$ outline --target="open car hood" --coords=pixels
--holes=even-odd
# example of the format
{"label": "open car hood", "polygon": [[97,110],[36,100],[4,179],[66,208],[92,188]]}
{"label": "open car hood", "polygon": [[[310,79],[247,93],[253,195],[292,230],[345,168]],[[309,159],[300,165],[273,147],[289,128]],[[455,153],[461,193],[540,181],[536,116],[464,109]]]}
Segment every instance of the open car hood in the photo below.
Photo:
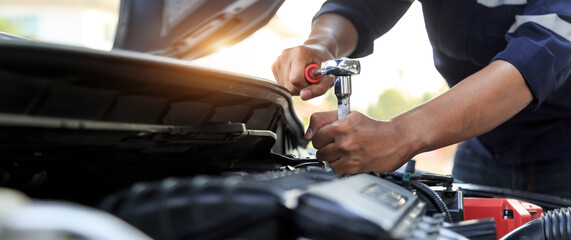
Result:
{"label": "open car hood", "polygon": [[308,143],[302,138],[303,128],[292,107],[291,96],[282,88],[266,80],[212,70],[194,66],[186,61],[120,50],[107,52],[28,41],[0,40],[0,127],[2,131],[0,153],[5,159],[46,157],[69,158],[107,155],[126,154],[139,157],[160,154],[178,159],[192,159],[196,162],[223,162],[244,159],[254,161],[264,158],[270,153],[300,155],[294,151],[298,148],[302,148]]}
{"label": "open car hood", "polygon": [[185,59],[195,59],[214,52],[220,48],[233,44],[243,39],[267,23],[282,4],[284,0],[218,0],[214,1],[202,0],[189,1],[181,0],[121,0],[119,19],[114,45],[114,49],[123,49]]}

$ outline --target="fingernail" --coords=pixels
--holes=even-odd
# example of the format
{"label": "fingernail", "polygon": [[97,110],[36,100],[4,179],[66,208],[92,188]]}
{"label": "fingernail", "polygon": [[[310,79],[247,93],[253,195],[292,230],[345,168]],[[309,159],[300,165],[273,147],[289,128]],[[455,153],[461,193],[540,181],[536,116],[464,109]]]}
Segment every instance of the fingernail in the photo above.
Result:
{"label": "fingernail", "polygon": [[310,90],[306,89],[300,91],[300,98],[303,100],[307,100],[311,98],[312,96],[312,94]]}
{"label": "fingernail", "polygon": [[312,139],[313,135],[313,130],[310,128],[308,128],[304,136],[304,139],[308,141],[310,141]]}

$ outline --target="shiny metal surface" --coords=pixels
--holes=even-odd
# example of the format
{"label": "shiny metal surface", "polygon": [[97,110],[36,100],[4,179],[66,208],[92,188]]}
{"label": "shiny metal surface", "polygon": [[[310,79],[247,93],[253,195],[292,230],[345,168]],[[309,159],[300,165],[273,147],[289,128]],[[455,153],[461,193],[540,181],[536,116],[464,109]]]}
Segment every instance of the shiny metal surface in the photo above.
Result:
{"label": "shiny metal surface", "polygon": [[337,98],[338,106],[338,120],[346,116],[350,113],[350,106],[351,84],[351,76],[334,76],[334,86],[335,94]]}
{"label": "shiny metal surface", "polygon": [[342,99],[340,103],[338,103],[338,119],[340,119],[346,116],[350,113],[350,107],[349,98],[344,98],[346,99]]}
{"label": "shiny metal surface", "polygon": [[344,76],[348,76],[355,75],[360,73],[360,63],[358,60],[350,59],[335,59],[331,60],[327,60],[322,62],[320,67],[321,75]]}
{"label": "shiny metal surface", "polygon": [[351,76],[355,75],[360,73],[360,63],[358,60],[350,59],[336,59],[332,60],[323,61],[320,68],[321,72],[321,75],[327,75],[334,76],[334,86],[335,94],[337,98],[338,102],[338,120],[346,116],[350,113],[350,96],[352,92],[351,87]]}

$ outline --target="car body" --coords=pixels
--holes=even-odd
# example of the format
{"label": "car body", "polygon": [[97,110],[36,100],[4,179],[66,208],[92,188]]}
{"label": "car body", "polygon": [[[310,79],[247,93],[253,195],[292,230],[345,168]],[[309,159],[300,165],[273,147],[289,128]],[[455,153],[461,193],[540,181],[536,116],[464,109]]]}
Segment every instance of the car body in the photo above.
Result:
{"label": "car body", "polygon": [[[121,4],[118,27],[113,51],[104,51],[32,41],[7,34],[0,35],[0,186],[16,190],[38,201],[62,201],[73,205],[26,204],[28,200],[17,200],[14,209],[0,207],[0,235],[10,239],[58,239],[65,235],[81,239],[147,239],[146,234],[159,239],[209,239],[232,238],[261,239],[295,239],[302,237],[337,239],[394,239],[413,238],[412,233],[429,234],[422,224],[438,223],[437,232],[444,229],[441,218],[424,217],[431,201],[420,198],[394,183],[410,188],[402,175],[362,174],[343,178],[330,172],[327,166],[317,161],[303,138],[303,126],[294,112],[291,95],[285,89],[268,80],[197,66],[188,61],[209,54],[221,46],[241,40],[267,22],[283,1],[229,0],[212,1],[124,0]],[[515,197],[538,204],[547,210],[571,205],[571,200],[465,184],[452,189],[450,176],[436,176],[442,197],[449,206],[456,205],[458,216],[462,216],[461,195],[476,197]],[[23,199],[18,197],[3,197],[3,206],[10,206],[10,199]],[[102,214],[104,210],[121,217],[124,221]],[[477,222],[490,230],[490,221]],[[417,180],[427,176],[433,180],[433,175],[419,174]],[[463,238],[450,231],[449,236]]]}

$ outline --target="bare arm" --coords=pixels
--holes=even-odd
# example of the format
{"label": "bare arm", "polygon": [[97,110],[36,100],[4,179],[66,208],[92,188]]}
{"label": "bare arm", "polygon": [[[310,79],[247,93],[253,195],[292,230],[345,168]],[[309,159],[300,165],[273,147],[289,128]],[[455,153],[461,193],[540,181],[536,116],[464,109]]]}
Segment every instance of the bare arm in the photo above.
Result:
{"label": "bare arm", "polygon": [[394,170],[419,153],[435,149],[480,135],[496,127],[516,114],[528,105],[532,99],[532,95],[521,74],[511,63],[500,60],[493,62],[483,69],[467,78],[442,95],[426,103],[396,117],[389,122],[375,121],[355,111],[337,122],[335,112],[317,113],[312,116],[310,125],[305,137],[312,140],[315,147],[319,149],[317,155],[318,159],[328,161],[336,173],[343,174],[370,171],[384,172]]}
{"label": "bare arm", "polygon": [[501,60],[496,60],[483,69],[470,76],[462,81],[446,93],[427,103],[411,110],[397,117],[393,121],[407,126],[407,135],[416,153],[428,151],[481,135],[505,122],[526,107],[532,100],[532,95],[520,72],[511,63]]}
{"label": "bare arm", "polygon": [[325,47],[332,53],[335,58],[346,57],[354,51],[357,45],[358,39],[357,30],[349,20],[339,15],[333,13],[329,13],[320,16],[312,23],[312,30],[309,37],[304,43],[304,45],[320,45]]}

